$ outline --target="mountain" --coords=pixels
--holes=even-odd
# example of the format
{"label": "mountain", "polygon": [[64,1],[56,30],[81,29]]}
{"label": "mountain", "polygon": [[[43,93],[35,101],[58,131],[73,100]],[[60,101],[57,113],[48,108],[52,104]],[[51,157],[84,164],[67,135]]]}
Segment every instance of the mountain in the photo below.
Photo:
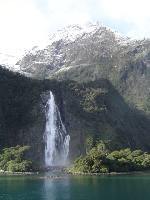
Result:
{"label": "mountain", "polygon": [[100,79],[97,81],[90,81],[87,83],[78,83],[74,81],[68,81],[46,80],[40,81],[25,77],[22,75],[0,68],[0,74],[1,78],[0,83],[0,96],[4,98],[0,98],[0,149],[5,147],[14,146],[18,144],[23,145],[31,145],[31,151],[30,155],[36,163],[38,159],[38,164],[42,165],[44,162],[44,138],[43,136],[45,128],[45,122],[46,118],[45,114],[46,96],[47,92],[51,90],[55,96],[56,102],[61,114],[62,119],[71,138],[70,143],[70,159],[74,159],[75,157],[85,153],[86,149],[86,141],[89,136],[96,140],[102,139],[109,141],[111,148],[116,149],[124,147],[129,147],[133,149],[139,148],[148,151],[150,150],[150,119],[145,115],[134,108],[130,108],[123,98],[108,80],[104,79]]}
{"label": "mountain", "polygon": [[74,80],[78,82],[83,82],[94,81],[103,78],[109,80],[112,84],[125,99],[128,103],[145,112],[149,113],[150,111],[149,103],[150,95],[149,89],[150,81],[150,40],[132,40],[122,36],[108,28],[99,24],[87,24],[89,25],[81,26],[77,25],[69,26],[51,35],[49,44],[44,50],[39,50],[35,48],[21,60],[17,63],[20,65],[21,72],[26,72],[29,76],[40,79]]}
{"label": "mountain", "polygon": [[23,59],[18,62],[21,68],[21,70],[29,73],[33,76],[37,78],[43,78],[48,77],[54,74],[60,70],[67,70],[73,67],[80,65],[87,65],[95,63],[99,61],[99,59],[113,56],[116,52],[120,50],[120,48],[128,43],[128,38],[121,37],[119,34],[114,32],[110,29],[105,27],[98,24],[90,24],[90,23],[84,26],[75,25],[69,26],[61,30],[59,30],[55,33],[50,35],[49,45],[43,50],[39,50],[35,48],[27,54]]}
{"label": "mountain", "polygon": [[4,97],[0,101],[0,135],[1,147],[10,146],[17,144],[26,144],[32,146],[32,157],[42,162],[44,150],[44,141],[43,136],[45,124],[45,115],[44,110],[46,101],[42,97],[50,90],[53,92],[56,102],[61,114],[62,120],[71,138],[70,143],[70,158],[72,159],[86,152],[86,140],[90,135],[95,141],[101,139],[109,141],[111,148],[116,149],[127,147],[134,149],[140,148],[146,151],[150,151],[150,92],[149,88],[150,84],[150,40],[132,40],[122,36],[108,28],[100,25],[89,24],[83,27],[76,25],[67,27],[50,36],[50,41],[47,47],[41,50],[35,47],[18,62],[19,68],[18,72],[23,73],[28,77],[0,68],[0,74],[2,78],[0,81],[0,96]]}

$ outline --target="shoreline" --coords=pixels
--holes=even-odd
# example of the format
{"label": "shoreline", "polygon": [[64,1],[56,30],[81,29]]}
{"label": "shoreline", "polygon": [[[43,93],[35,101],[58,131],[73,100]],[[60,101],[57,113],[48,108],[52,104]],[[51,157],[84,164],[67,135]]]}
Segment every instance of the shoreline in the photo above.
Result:
{"label": "shoreline", "polygon": [[139,174],[146,173],[150,173],[150,171],[132,171],[130,172],[116,172],[102,173],[85,173],[81,172],[67,173],[68,175],[79,176],[107,176],[112,175],[110,176],[117,175],[130,175]]}
{"label": "shoreline", "polygon": [[[81,172],[67,173],[62,173],[62,175],[46,175],[45,173],[45,176],[39,176],[39,178],[44,179],[59,179],[64,178],[68,176],[107,176],[124,175],[133,175],[146,173],[150,173],[150,171],[133,171],[131,172],[118,172],[102,173],[85,173]],[[10,176],[8,175],[13,176],[24,176],[39,175],[43,173],[44,172],[13,172],[3,171],[5,172],[0,171],[0,176]]]}
{"label": "shoreline", "polygon": [[15,175],[13,176],[19,175],[17,176],[22,175],[28,175],[26,176],[33,175],[37,175],[41,172],[14,172],[4,171],[0,171],[0,175]]}

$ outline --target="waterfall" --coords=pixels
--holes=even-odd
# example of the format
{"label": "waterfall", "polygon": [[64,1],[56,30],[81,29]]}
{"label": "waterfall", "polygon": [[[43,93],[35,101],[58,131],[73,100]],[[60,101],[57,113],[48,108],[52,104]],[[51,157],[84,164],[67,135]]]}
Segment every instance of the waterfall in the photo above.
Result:
{"label": "waterfall", "polygon": [[46,167],[53,166],[63,166],[67,164],[67,160],[69,152],[69,148],[70,136],[67,134],[66,129],[62,121],[60,113],[58,108],[55,102],[54,96],[52,92],[50,90],[49,94],[49,98],[46,105],[46,120],[45,135],[44,133],[45,139],[45,165]]}

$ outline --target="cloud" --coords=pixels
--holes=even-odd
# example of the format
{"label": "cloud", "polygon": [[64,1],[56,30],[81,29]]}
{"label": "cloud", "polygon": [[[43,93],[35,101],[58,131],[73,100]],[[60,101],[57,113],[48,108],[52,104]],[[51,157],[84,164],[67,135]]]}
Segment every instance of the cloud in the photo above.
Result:
{"label": "cloud", "polygon": [[53,31],[69,24],[76,23],[84,23],[90,20],[90,16],[88,10],[88,5],[86,0],[84,0],[79,3],[79,0],[75,1],[65,0],[61,1],[61,0],[13,0],[0,0],[0,30],[1,28],[0,35],[0,51],[2,50],[10,53],[11,54],[14,50],[16,54],[16,49],[20,49],[24,48],[26,49],[30,48],[35,45],[43,45],[47,43],[48,39],[49,32]]}
{"label": "cloud", "polygon": [[126,26],[126,24],[130,24],[130,28],[126,29],[125,33],[129,36],[137,38],[148,37],[150,37],[150,14],[149,10],[150,6],[150,1],[148,0],[105,0],[101,0],[99,4],[103,12],[102,14],[104,19],[110,19],[115,22],[122,22],[122,25]]}
{"label": "cloud", "polygon": [[76,0],[64,0],[62,1],[58,0],[52,1],[54,0],[49,0],[48,3],[49,13],[48,18],[52,28],[60,27],[65,26],[71,24],[81,24],[91,20],[91,14],[88,9],[89,7],[89,0],[80,0],[82,1]]}
{"label": "cloud", "polygon": [[30,47],[40,40],[41,42],[45,40],[47,32],[48,32],[48,25],[46,24],[46,20],[43,14],[37,9],[36,8],[32,1],[32,0],[1,0],[0,3],[0,48],[3,49],[8,49],[23,48],[28,48]]}
{"label": "cloud", "polygon": [[137,20],[141,20],[140,21],[150,16],[149,12],[149,8],[150,4],[149,0],[138,0],[140,1],[134,0],[125,0],[127,1],[121,0],[102,0],[100,4],[100,6],[102,6],[104,10],[104,13],[106,13],[107,17],[109,16],[115,19],[123,19],[128,21],[133,20],[137,22]]}
{"label": "cloud", "polygon": [[0,49],[9,49],[9,51],[19,49],[26,48],[30,48],[37,44],[43,45],[47,43],[48,37],[48,33],[55,30],[60,28],[69,24],[73,24],[77,23],[82,24],[88,21],[93,21],[91,22],[99,21],[129,36],[139,38],[146,37],[150,37],[150,14],[149,10],[150,4],[149,0],[54,0],[0,0]]}

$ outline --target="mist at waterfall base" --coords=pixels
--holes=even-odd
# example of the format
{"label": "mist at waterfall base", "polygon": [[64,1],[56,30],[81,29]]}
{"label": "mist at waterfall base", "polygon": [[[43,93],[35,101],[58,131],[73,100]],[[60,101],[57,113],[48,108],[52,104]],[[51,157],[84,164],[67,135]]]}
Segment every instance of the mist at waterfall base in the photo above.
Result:
{"label": "mist at waterfall base", "polygon": [[54,96],[52,92],[50,90],[48,100],[46,104],[45,114],[46,116],[46,123],[44,136],[45,142],[45,166],[46,168],[58,166],[61,167],[66,166],[68,163],[69,147],[70,137],[67,133],[65,126],[62,121],[60,112],[57,105],[56,105]]}

